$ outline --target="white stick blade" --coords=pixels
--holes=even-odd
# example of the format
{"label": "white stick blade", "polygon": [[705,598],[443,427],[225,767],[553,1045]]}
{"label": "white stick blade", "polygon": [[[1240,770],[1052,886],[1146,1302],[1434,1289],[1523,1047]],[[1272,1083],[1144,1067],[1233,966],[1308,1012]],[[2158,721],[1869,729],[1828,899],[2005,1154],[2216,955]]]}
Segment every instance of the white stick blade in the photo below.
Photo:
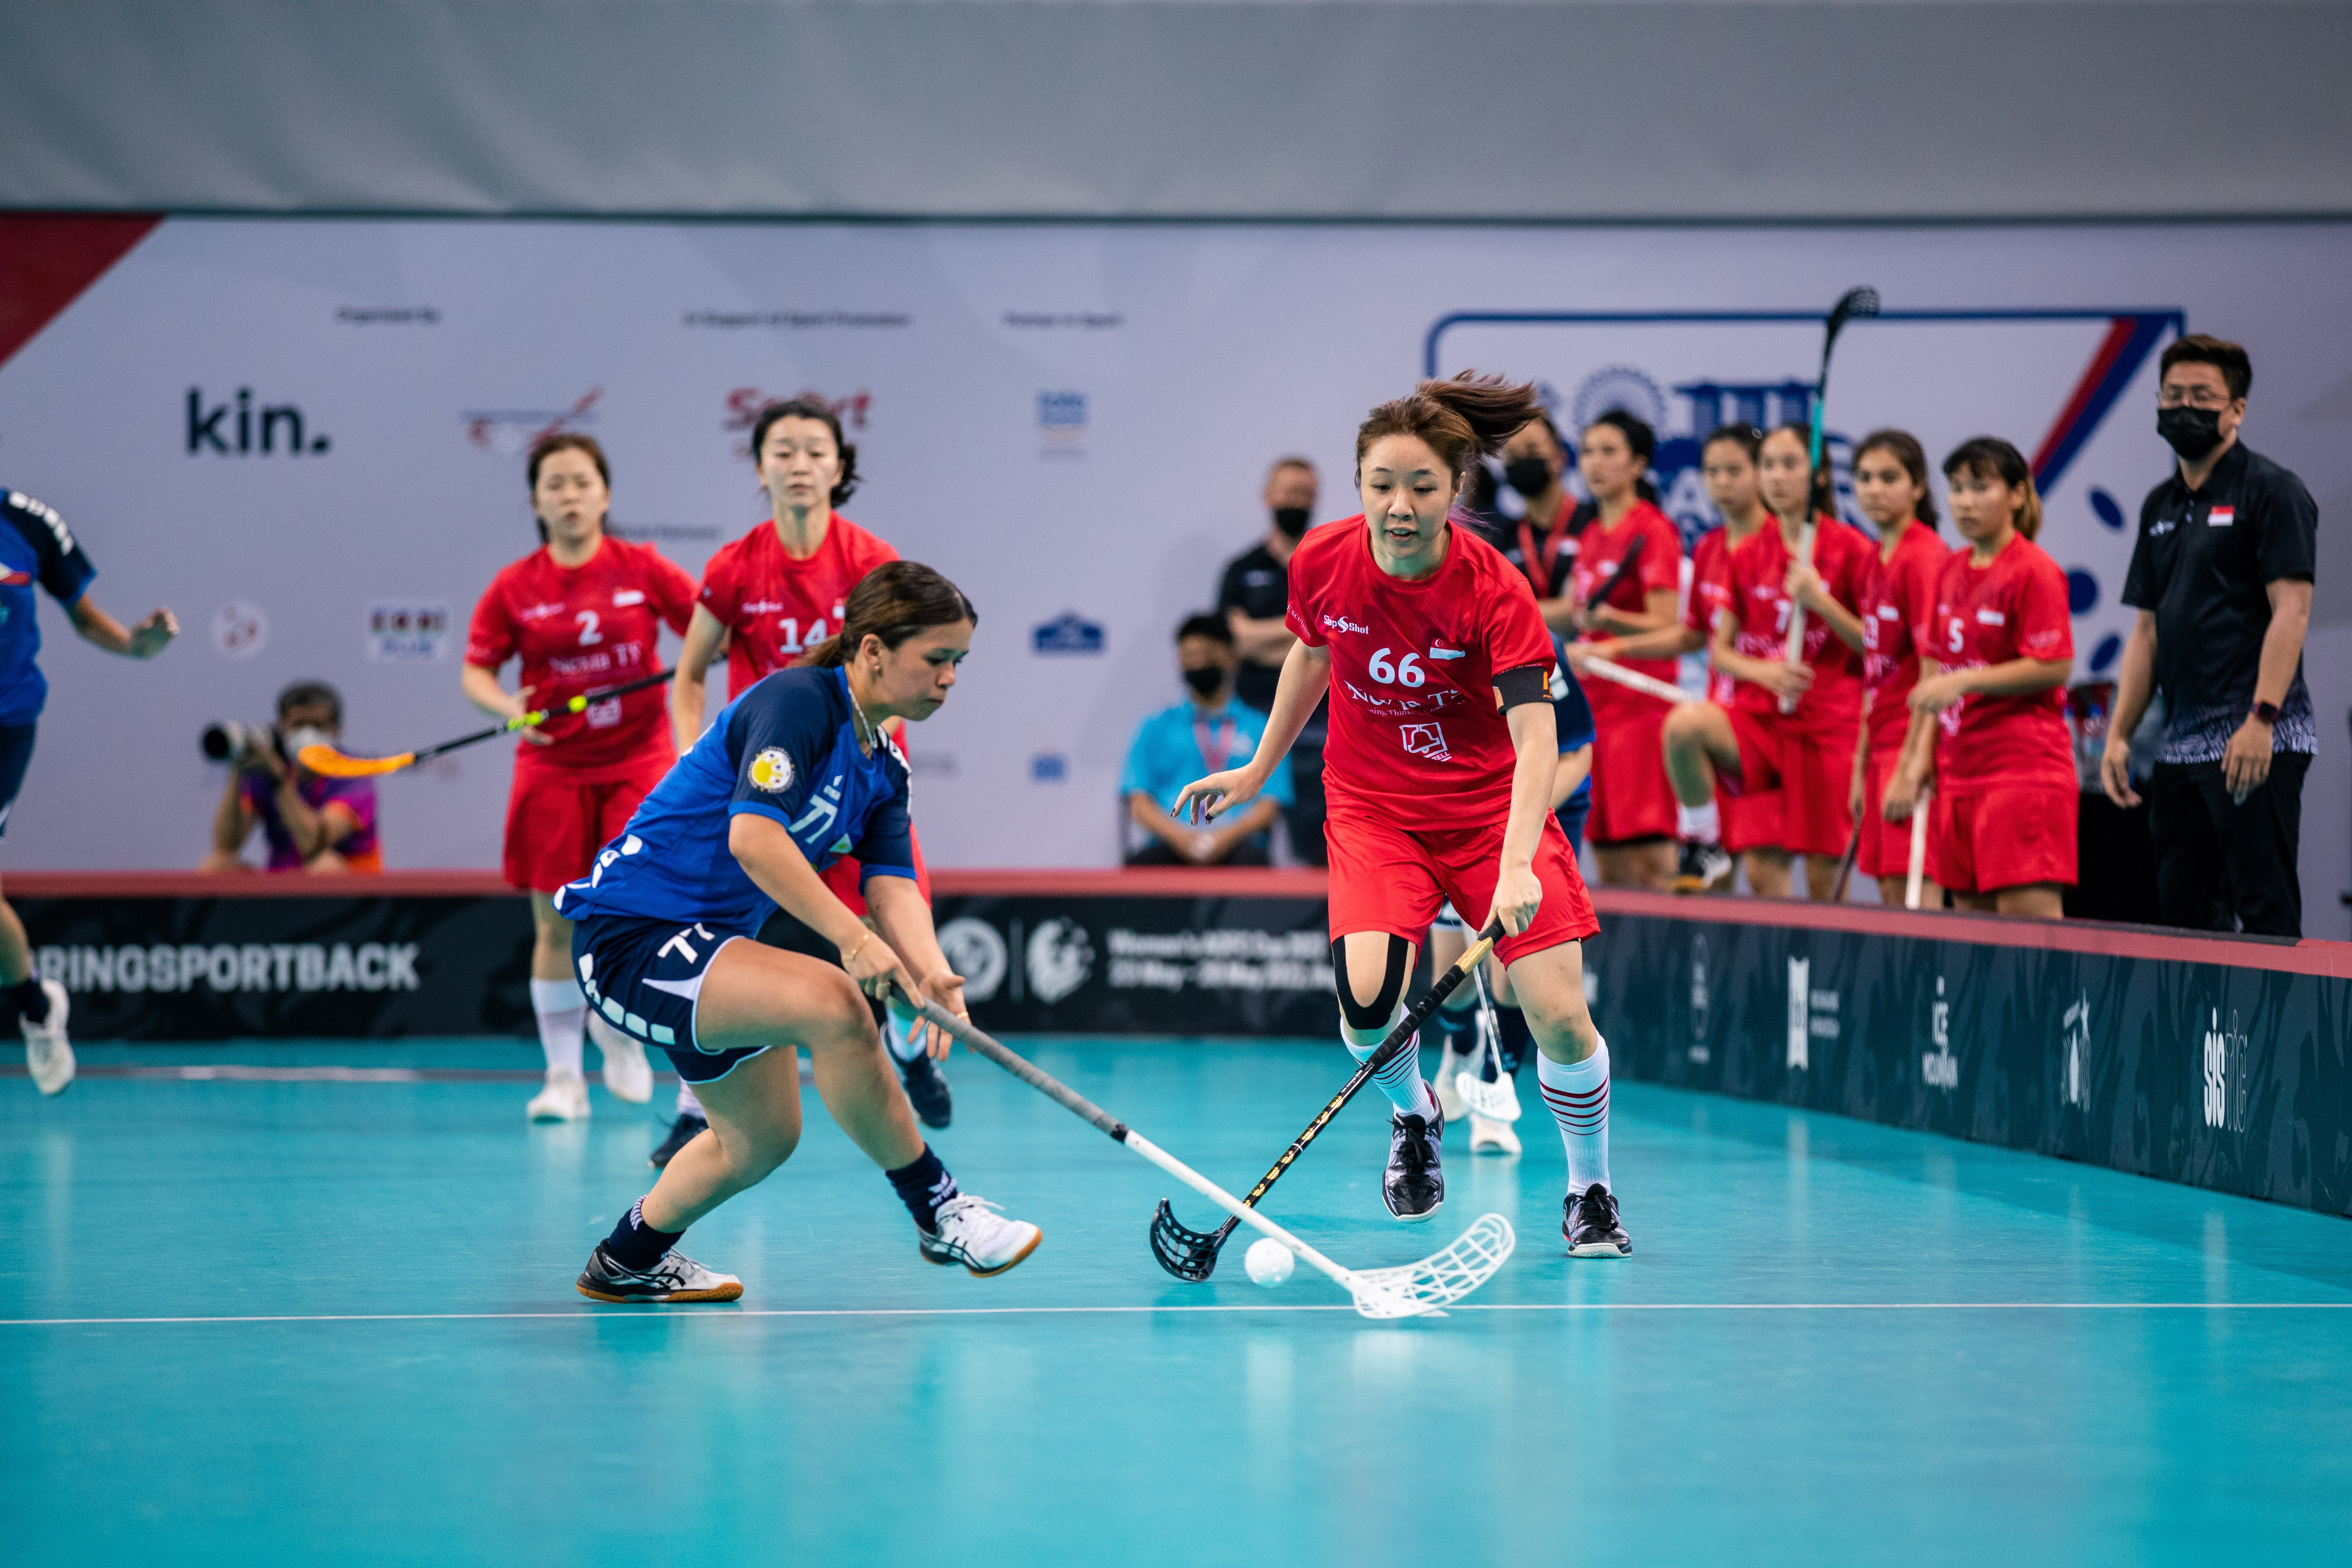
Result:
{"label": "white stick blade", "polygon": [[1480,1216],[1445,1249],[1411,1265],[1353,1272],[1349,1287],[1360,1314],[1370,1319],[1391,1319],[1431,1313],[1469,1295],[1492,1277],[1513,1252],[1517,1239],[1508,1220],[1496,1212]]}
{"label": "white stick blade", "polygon": [[1522,1110],[1513,1084],[1508,1078],[1499,1078],[1490,1082],[1480,1079],[1474,1073],[1466,1070],[1457,1074],[1455,1081],[1458,1093],[1472,1112],[1489,1121],[1509,1122],[1519,1119]]}

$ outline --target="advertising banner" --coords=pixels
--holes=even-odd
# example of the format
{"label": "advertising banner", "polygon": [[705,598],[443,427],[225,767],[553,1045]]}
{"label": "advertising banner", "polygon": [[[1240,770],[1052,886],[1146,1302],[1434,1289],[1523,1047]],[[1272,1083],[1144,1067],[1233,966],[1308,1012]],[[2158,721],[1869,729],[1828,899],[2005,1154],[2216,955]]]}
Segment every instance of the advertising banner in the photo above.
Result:
{"label": "advertising banner", "polygon": [[[2002,435],[2035,459],[2048,499],[2043,542],[2071,574],[2079,680],[2110,669],[2129,614],[2117,599],[2140,499],[2170,460],[2154,430],[2155,355],[2184,328],[2242,338],[2259,366],[2247,439],[2302,473],[2326,514],[2352,487],[2339,343],[2352,320],[2352,226],[1734,229],[514,222],[0,217],[0,247],[35,247],[57,279],[0,331],[0,482],[55,506],[98,568],[95,599],[124,620],[167,603],[186,633],[152,664],[102,658],[40,604],[50,701],[5,843],[9,869],[192,867],[226,781],[195,747],[207,720],[260,721],[286,683],[320,677],[342,689],[350,750],[407,751],[481,725],[457,689],[467,617],[495,572],[536,547],[522,455],[546,431],[585,431],[611,456],[614,531],[656,545],[690,572],[768,515],[745,446],[765,400],[810,393],[834,406],[860,454],[845,515],[959,582],[981,610],[972,655],[947,707],[909,733],[919,824],[938,867],[1108,867],[1119,858],[1118,772],[1139,721],[1183,697],[1171,642],[1179,620],[1213,605],[1223,565],[1266,533],[1260,488],[1274,458],[1297,452],[1320,468],[1319,521],[1354,513],[1353,434],[1368,408],[1429,374],[1471,368],[1532,378],[1567,428],[1612,405],[1651,418],[1664,438],[1657,475],[1686,531],[1710,521],[1692,467],[1696,438],[1719,418],[1802,418],[1819,355],[1818,313],[1855,283],[1876,285],[1889,313],[1843,336],[1828,415],[1837,450],[1878,424],[1907,425],[1937,457],[1975,434]],[[500,742],[454,753],[380,784],[383,852],[392,867],[496,867],[513,748]],[[2352,849],[2340,812],[2305,814],[2306,907],[2323,909]],[[2323,714],[2349,701],[2330,628],[2352,616],[2322,571],[2309,679]],[[2343,797],[2333,752],[2306,784],[2314,802]]]}

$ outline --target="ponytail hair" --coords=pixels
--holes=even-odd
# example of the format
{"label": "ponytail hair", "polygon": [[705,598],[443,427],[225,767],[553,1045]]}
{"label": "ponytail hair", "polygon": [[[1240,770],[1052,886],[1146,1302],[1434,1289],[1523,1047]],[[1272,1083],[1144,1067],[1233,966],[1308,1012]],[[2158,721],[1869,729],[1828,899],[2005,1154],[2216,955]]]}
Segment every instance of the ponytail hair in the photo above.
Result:
{"label": "ponytail hair", "polygon": [[1447,380],[1423,380],[1409,396],[1375,406],[1360,426],[1355,450],[1359,468],[1373,441],[1392,435],[1411,435],[1425,442],[1448,468],[1458,489],[1472,461],[1498,449],[1517,429],[1546,416],[1531,384],[1509,384],[1504,377],[1465,371]]}
{"label": "ponytail hair", "polygon": [[837,668],[845,664],[869,635],[878,637],[885,648],[895,650],[920,629],[965,622],[977,623],[977,611],[960,589],[935,570],[919,563],[895,559],[874,568],[850,591],[844,603],[844,619],[836,635],[806,649],[796,662],[798,666]]}
{"label": "ponytail hair", "polygon": [[[527,486],[534,495],[538,478],[545,459],[562,450],[577,450],[587,456],[598,471],[609,491],[612,484],[609,465],[601,445],[591,436],[574,431],[556,431],[541,436],[529,451],[527,468]],[[534,521],[542,546],[551,541],[549,529],[534,513]],[[604,522],[600,518],[600,532]]]}
{"label": "ponytail hair", "polygon": [[1871,450],[1884,451],[1894,458],[1904,468],[1921,493],[1913,512],[1915,520],[1936,531],[1939,521],[1930,490],[1924,448],[1916,437],[1906,431],[1892,427],[1874,430],[1853,447],[1853,461],[1857,466]]}
{"label": "ponytail hair", "polygon": [[2016,447],[1999,437],[1981,436],[1962,443],[1944,460],[1943,470],[1948,479],[1963,471],[1979,478],[1996,477],[2022,496],[2012,520],[2016,531],[2029,541],[2035,540],[2042,520],[2042,506],[2030,466]]}

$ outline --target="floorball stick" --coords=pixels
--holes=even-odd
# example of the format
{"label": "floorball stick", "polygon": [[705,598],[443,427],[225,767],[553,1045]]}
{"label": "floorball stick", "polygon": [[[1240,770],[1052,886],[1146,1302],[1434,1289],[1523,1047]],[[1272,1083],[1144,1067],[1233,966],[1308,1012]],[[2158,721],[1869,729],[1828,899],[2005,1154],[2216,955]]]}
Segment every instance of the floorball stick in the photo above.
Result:
{"label": "floorball stick", "polygon": [[1675,704],[1699,700],[1676,686],[1602,658],[1591,657],[1582,661],[1585,672],[1633,690]]}
{"label": "floorball stick", "polygon": [[1496,1271],[1516,1246],[1508,1220],[1497,1213],[1480,1216],[1446,1249],[1410,1265],[1366,1271],[1348,1268],[1225,1192],[1119,1121],[960,1017],[950,1015],[927,997],[917,999],[922,1017],[1226,1211],[1280,1243],[1300,1259],[1348,1290],[1360,1314],[1370,1319],[1395,1319],[1435,1312],[1475,1289]]}
{"label": "floorball stick", "polygon": [[[1418,1031],[1434,1011],[1477,968],[1505,931],[1498,918],[1489,922],[1460,959],[1437,977],[1429,993],[1402,1020],[1269,1169],[1240,1204],[1251,1211],[1329,1121],[1372,1077],[1414,1041]],[[1213,1233],[1197,1232],[1177,1221],[1169,1202],[1162,1200],[1151,1223],[1150,1238],[1154,1256],[1171,1275],[1195,1283],[1208,1279],[1215,1268],[1220,1251],[1238,1222],[1231,1216]]]}
{"label": "floorball stick", "polygon": [[[1784,663],[1794,666],[1801,662],[1807,613],[1801,604],[1791,602],[1784,652]],[[1797,558],[1801,563],[1811,566],[1814,556],[1817,533],[1816,522],[1809,516],[1801,531]],[[1784,695],[1779,701],[1779,710],[1785,715],[1793,712],[1798,698]],[[1816,447],[1819,441],[1819,419],[1815,421]]]}
{"label": "floorball stick", "polygon": [[328,745],[303,746],[296,761],[320,776],[349,778],[381,776],[408,768],[422,761],[507,734],[539,726],[555,713],[577,714],[595,702],[667,683],[675,671],[664,671],[625,683],[583,692],[553,708],[530,710],[498,725],[418,751],[375,758],[353,757]]}
{"label": "floorball stick", "polygon": [[[1851,320],[1875,318],[1881,311],[1880,297],[1874,287],[1860,286],[1848,290],[1835,304],[1827,318],[1821,364],[1813,395],[1810,436],[1810,466],[1816,491],[1822,489],[1825,447],[1825,415],[1828,377],[1834,344],[1844,325]],[[1785,662],[1797,663],[1801,651],[1803,612],[1801,606],[1792,608]],[[1813,553],[1814,525],[1809,518],[1801,541],[1800,557],[1810,565]],[[1783,698],[1779,710],[1784,714],[1793,711],[1795,700]]]}
{"label": "floorball stick", "polygon": [[1922,905],[1927,818],[1931,792],[1923,788],[1918,796],[1912,815],[1906,902],[1906,909],[1917,910]]}

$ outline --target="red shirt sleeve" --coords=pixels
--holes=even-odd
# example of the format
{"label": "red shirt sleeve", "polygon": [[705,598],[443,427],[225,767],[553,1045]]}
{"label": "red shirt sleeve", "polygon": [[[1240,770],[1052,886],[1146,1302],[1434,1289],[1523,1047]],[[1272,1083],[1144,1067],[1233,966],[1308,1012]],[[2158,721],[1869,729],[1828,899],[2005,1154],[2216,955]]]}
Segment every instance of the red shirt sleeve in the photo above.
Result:
{"label": "red shirt sleeve", "polygon": [[1661,590],[1680,594],[1682,550],[1679,531],[1671,521],[1661,515],[1654,515],[1646,519],[1645,533],[1648,539],[1636,569],[1636,576],[1645,595]]}
{"label": "red shirt sleeve", "polygon": [[1490,609],[1486,637],[1492,672],[1496,673],[1538,665],[1549,673],[1554,664],[1554,647],[1551,636],[1542,620],[1531,590],[1524,576],[1514,572],[1496,573],[1486,585],[1486,598]]}
{"label": "red shirt sleeve", "polygon": [[2037,551],[2040,559],[2033,561],[2018,584],[2011,613],[2016,644],[2021,656],[2048,662],[2074,658],[2067,583],[2063,573],[2052,559]]}
{"label": "red shirt sleeve", "polygon": [[730,543],[715,553],[707,563],[698,594],[698,601],[724,626],[732,629],[739,620],[741,601],[740,552],[738,544]]}
{"label": "red shirt sleeve", "polygon": [[1319,552],[1309,558],[1303,547],[1292,556],[1287,574],[1287,600],[1285,617],[1286,627],[1306,646],[1320,649],[1328,644],[1316,622],[1315,610],[1310,600],[1309,563],[1319,565]]}
{"label": "red shirt sleeve", "polygon": [[1934,657],[1937,583],[1945,557],[1923,550],[1903,565],[1895,582],[1894,596],[1910,635],[1914,654]]}
{"label": "red shirt sleeve", "polygon": [[465,663],[497,670],[516,653],[515,630],[507,602],[505,572],[501,572],[478,602],[470,622]]}
{"label": "red shirt sleeve", "polygon": [[647,547],[647,584],[658,616],[672,630],[682,636],[687,630],[697,598],[697,584],[691,576],[660,552]]}
{"label": "red shirt sleeve", "polygon": [[860,580],[878,565],[900,559],[899,554],[891,544],[870,533],[866,533],[854,565],[857,576]]}

